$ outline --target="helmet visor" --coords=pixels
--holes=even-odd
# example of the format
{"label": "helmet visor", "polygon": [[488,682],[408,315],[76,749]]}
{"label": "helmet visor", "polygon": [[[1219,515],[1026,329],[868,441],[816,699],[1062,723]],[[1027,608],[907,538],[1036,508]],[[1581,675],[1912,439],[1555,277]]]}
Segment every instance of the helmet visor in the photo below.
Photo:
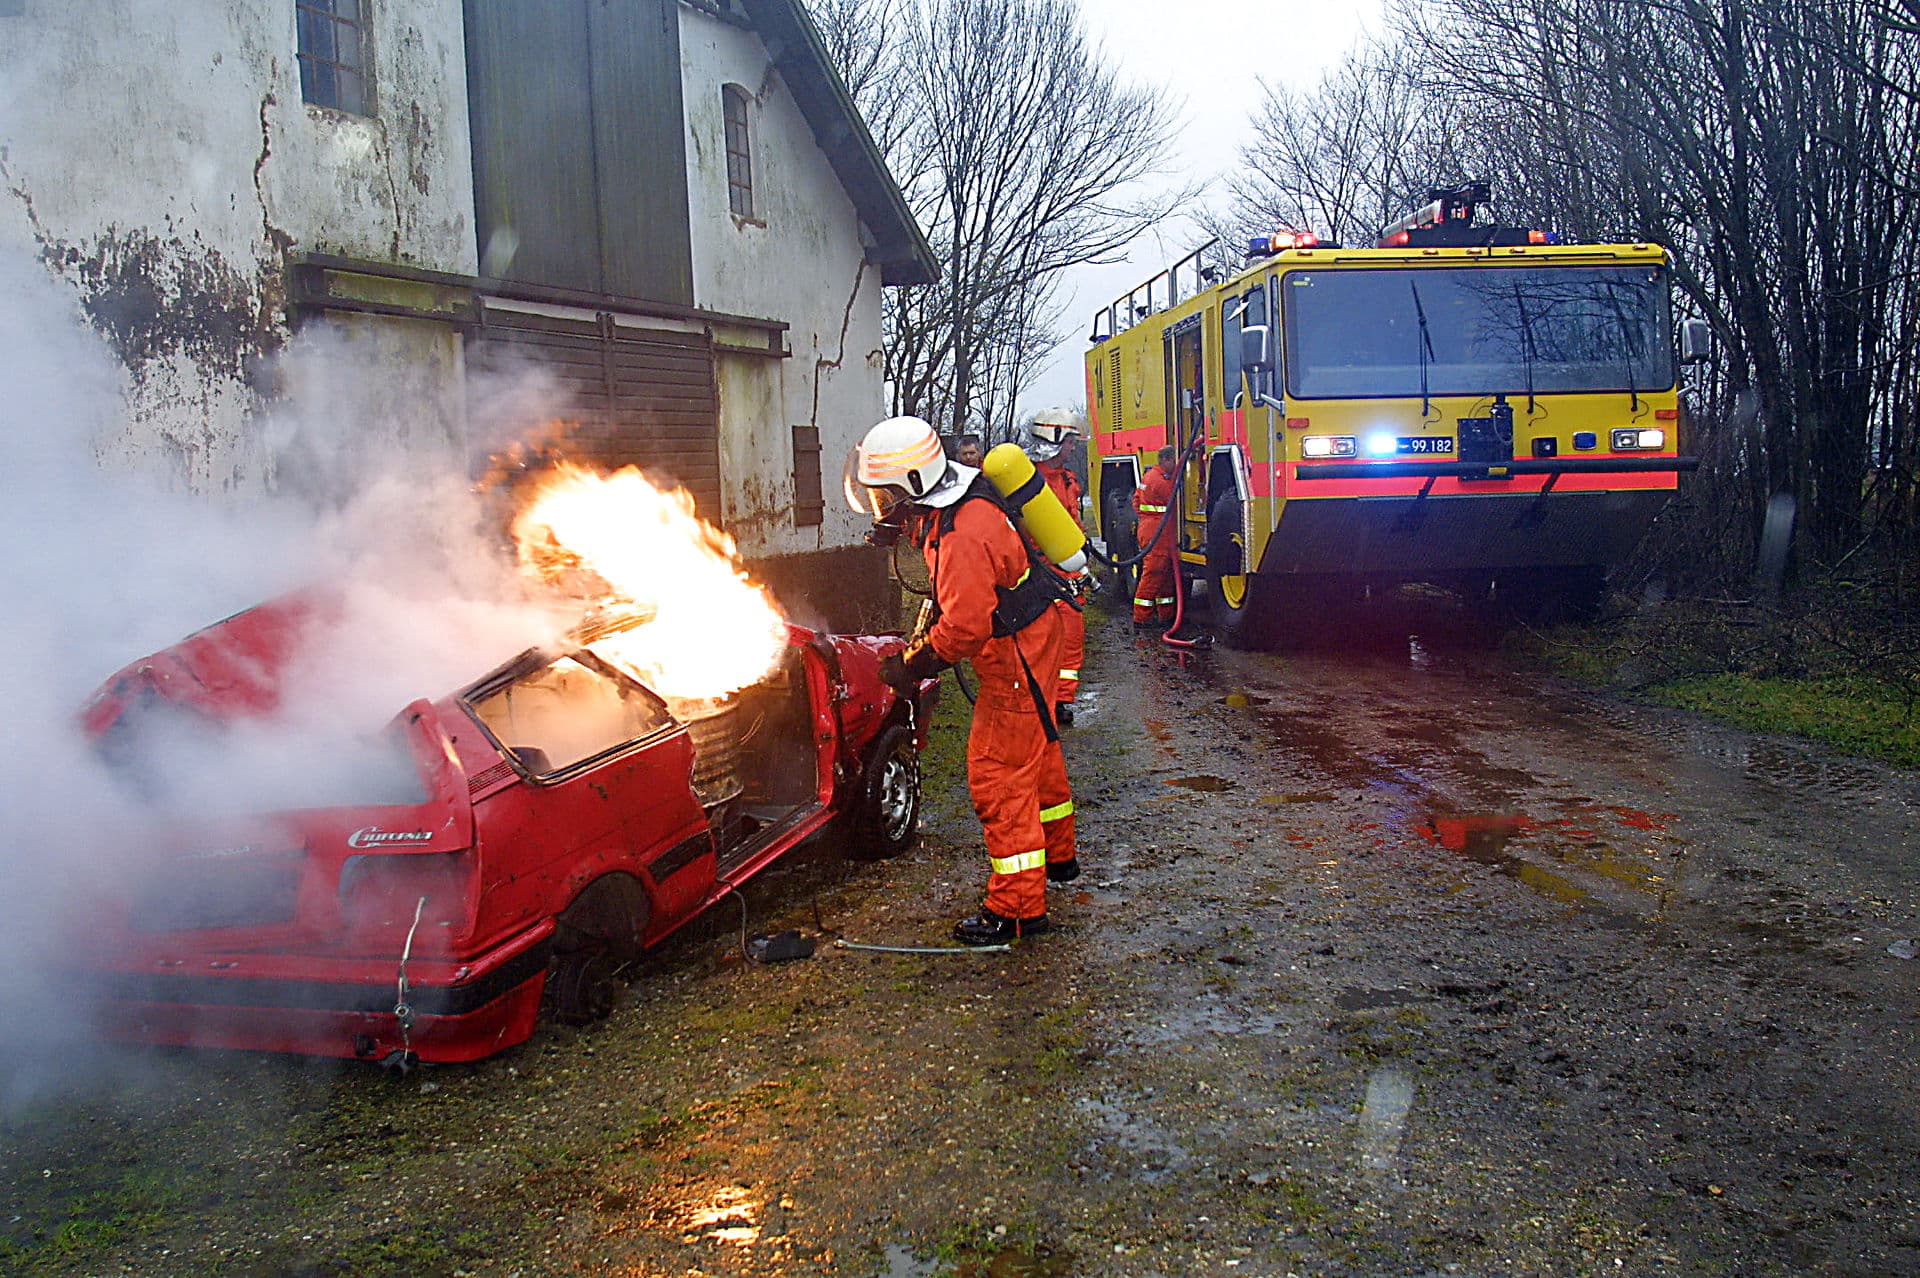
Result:
{"label": "helmet visor", "polygon": [[859,479],[860,450],[857,446],[848,453],[843,471],[843,493],[850,508],[857,513],[867,515],[877,522],[885,519],[908,496],[903,490],[890,486],[870,486]]}

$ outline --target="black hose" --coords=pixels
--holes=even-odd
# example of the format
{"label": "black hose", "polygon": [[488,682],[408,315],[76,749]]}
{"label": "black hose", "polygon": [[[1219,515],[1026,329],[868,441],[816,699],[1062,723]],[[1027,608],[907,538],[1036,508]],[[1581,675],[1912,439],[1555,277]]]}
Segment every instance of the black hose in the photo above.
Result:
{"label": "black hose", "polygon": [[[1088,541],[1084,549],[1088,557],[1103,566],[1115,570],[1140,564],[1150,556],[1169,527],[1178,517],[1180,492],[1175,490],[1175,504],[1160,521],[1155,533],[1146,546],[1133,556],[1120,558],[1109,557]],[[1181,471],[1198,456],[1206,443],[1204,435],[1195,438],[1179,461]]]}

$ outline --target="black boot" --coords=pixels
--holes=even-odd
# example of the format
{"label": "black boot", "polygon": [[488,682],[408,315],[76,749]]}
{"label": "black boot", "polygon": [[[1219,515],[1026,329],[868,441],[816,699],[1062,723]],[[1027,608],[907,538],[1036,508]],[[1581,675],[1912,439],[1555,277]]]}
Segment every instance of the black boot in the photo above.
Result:
{"label": "black boot", "polygon": [[979,915],[969,917],[959,922],[952,931],[955,939],[967,946],[982,946],[1008,943],[1020,938],[1039,934],[1049,930],[1050,925],[1045,914],[1029,919],[1015,920],[984,909]]}
{"label": "black boot", "polygon": [[1073,704],[1069,702],[1057,702],[1054,709],[1057,726],[1066,727],[1072,726],[1074,722],[1074,711]]}
{"label": "black boot", "polygon": [[1047,878],[1053,882],[1069,882],[1080,877],[1081,869],[1076,858],[1048,863],[1046,867]]}

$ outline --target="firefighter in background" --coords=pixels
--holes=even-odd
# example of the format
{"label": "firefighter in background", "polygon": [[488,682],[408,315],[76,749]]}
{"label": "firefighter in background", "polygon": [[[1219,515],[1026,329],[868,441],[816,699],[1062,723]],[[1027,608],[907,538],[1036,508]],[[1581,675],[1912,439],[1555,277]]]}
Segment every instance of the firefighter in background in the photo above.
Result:
{"label": "firefighter in background", "polygon": [[[1030,423],[1029,432],[1034,442],[1032,453],[1038,472],[1079,527],[1082,523],[1082,489],[1079,479],[1067,465],[1069,443],[1079,435],[1067,410],[1054,406],[1037,412]],[[1064,601],[1057,606],[1062,615],[1064,637],[1055,708],[1056,722],[1063,726],[1071,726],[1084,655],[1085,629],[1083,612]],[[1077,593],[1084,597],[1087,578],[1085,571],[1069,574]]]}
{"label": "firefighter in background", "polygon": [[1043,821],[1043,794],[1056,799],[1065,789],[1064,766],[1051,716],[1060,657],[1057,573],[1034,561],[993,488],[976,469],[948,461],[932,427],[919,418],[898,416],[873,426],[847,459],[845,491],[851,505],[875,518],[879,542],[904,533],[923,552],[936,612],[931,627],[882,663],[882,678],[902,691],[962,660],[971,660],[979,681],[968,744],[968,789],[983,829],[990,870],[983,910],[957,923],[954,938],[969,946],[1001,943],[1047,931],[1046,882],[1078,875],[1069,795],[1063,820]]}
{"label": "firefighter in background", "polygon": [[[1136,629],[1171,626],[1175,618],[1175,556],[1178,544],[1174,529],[1169,528],[1140,566],[1132,617]],[[1143,548],[1153,542],[1176,499],[1177,451],[1172,445],[1160,448],[1156,465],[1149,469],[1141,486],[1134,492],[1134,507],[1139,516],[1137,541]]]}
{"label": "firefighter in background", "polygon": [[977,434],[962,434],[958,439],[954,459],[964,466],[977,469],[981,466],[984,455],[981,439]]}

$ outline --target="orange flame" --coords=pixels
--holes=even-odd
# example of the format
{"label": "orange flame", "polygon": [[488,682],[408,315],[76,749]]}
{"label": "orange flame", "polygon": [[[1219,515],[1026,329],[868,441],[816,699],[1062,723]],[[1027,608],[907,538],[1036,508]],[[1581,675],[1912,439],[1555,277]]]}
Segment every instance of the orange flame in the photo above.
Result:
{"label": "orange flame", "polygon": [[773,670],[788,640],[783,617],[765,590],[748,580],[733,539],[701,520],[685,490],[658,488],[633,466],[605,475],[562,462],[512,523],[522,569],[541,579],[590,596],[605,615],[638,623],[593,643],[594,652],[632,672],[657,693],[669,698],[718,699],[758,681]]}

